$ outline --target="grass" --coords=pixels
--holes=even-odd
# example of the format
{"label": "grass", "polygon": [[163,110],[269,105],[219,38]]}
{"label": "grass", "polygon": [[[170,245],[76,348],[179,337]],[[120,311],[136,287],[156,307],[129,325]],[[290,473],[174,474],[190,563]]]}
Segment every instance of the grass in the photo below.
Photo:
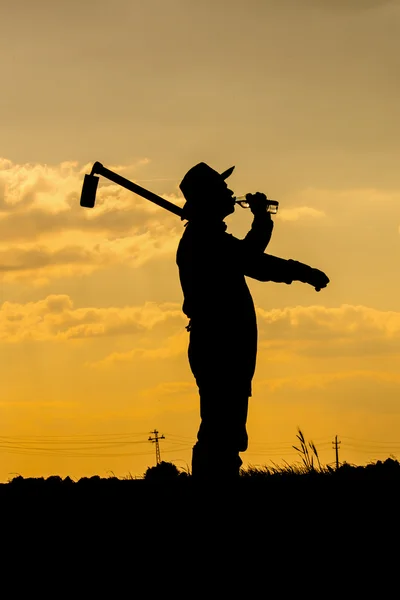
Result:
{"label": "grass", "polygon": [[298,452],[300,459],[300,463],[290,464],[285,460],[281,466],[274,463],[270,466],[257,467],[250,466],[246,469],[242,469],[241,475],[245,477],[258,477],[274,475],[303,475],[319,473],[330,473],[333,471],[331,467],[321,465],[317,449],[313,441],[306,441],[304,434],[298,426],[297,440],[298,444],[291,446]]}
{"label": "grass", "polygon": [[364,466],[360,466],[344,462],[337,469],[333,469],[330,465],[322,465],[319,456],[317,448],[313,441],[307,441],[302,431],[298,426],[297,433],[297,444],[292,446],[298,453],[300,461],[294,464],[289,464],[285,460],[281,466],[274,463],[270,466],[255,467],[251,465],[245,469],[241,469],[241,477],[248,479],[256,479],[261,480],[274,477],[276,479],[284,477],[303,476],[327,476],[336,478],[336,480],[368,480],[375,479],[380,480],[384,479],[393,481],[400,484],[400,464],[396,457],[392,456],[383,461],[372,462]]}

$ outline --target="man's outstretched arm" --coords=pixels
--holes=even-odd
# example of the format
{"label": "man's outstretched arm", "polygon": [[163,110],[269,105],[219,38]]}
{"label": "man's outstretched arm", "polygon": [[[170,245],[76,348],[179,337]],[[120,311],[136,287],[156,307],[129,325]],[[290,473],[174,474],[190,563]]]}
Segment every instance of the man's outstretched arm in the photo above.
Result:
{"label": "man's outstretched arm", "polygon": [[249,256],[245,259],[244,272],[245,275],[260,281],[269,281],[290,284],[294,281],[299,281],[311,285],[318,291],[326,287],[329,282],[329,278],[321,271],[305,264],[291,259],[287,260],[264,253],[262,254]]}

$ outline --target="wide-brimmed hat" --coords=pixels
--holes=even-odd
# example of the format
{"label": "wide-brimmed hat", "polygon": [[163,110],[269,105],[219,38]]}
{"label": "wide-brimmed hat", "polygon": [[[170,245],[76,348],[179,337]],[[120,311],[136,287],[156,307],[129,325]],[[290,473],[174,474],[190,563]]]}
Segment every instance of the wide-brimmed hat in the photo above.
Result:
{"label": "wide-brimmed hat", "polygon": [[183,178],[179,186],[187,202],[189,202],[194,198],[198,197],[201,192],[207,190],[208,186],[214,182],[224,180],[231,175],[235,167],[233,166],[221,173],[219,173],[204,162],[201,162],[190,169]]}

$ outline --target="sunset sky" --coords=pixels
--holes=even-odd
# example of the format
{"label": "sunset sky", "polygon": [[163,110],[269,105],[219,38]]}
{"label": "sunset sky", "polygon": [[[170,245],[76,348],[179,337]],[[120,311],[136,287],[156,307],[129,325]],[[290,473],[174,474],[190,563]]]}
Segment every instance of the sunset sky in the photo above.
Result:
{"label": "sunset sky", "polygon": [[[79,199],[84,176],[96,161],[181,206],[183,201],[178,185],[188,168],[203,160],[219,171],[237,165],[228,185],[239,195],[260,190],[281,203],[268,253],[301,261],[325,271],[332,283],[319,293],[305,284],[284,285],[247,280],[258,312],[259,352],[248,421],[249,451],[242,455],[244,466],[298,461],[294,449],[298,425],[315,443],[323,463],[334,463],[334,435],[341,440],[339,460],[362,464],[400,454],[400,0],[81,0],[12,0],[1,16],[0,173],[0,481],[6,481],[16,473],[28,476],[140,476],[155,463],[155,448],[147,439],[154,428],[166,437],[161,443],[161,457],[186,470],[199,423],[199,400],[186,355],[188,339],[175,255],[183,224],[178,217],[101,178],[95,209],[80,208]],[[239,208],[227,219],[228,231],[243,238],[251,223],[251,212]]]}

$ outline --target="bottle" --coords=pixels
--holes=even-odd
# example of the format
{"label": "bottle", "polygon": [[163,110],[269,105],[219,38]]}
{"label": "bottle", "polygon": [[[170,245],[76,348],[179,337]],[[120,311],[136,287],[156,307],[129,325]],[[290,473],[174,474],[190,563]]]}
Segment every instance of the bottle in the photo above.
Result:
{"label": "bottle", "polygon": [[[276,214],[278,210],[279,202],[267,198],[267,212],[271,213],[272,214]],[[242,208],[248,208],[251,206],[250,205],[246,198],[247,195],[243,195],[241,196],[236,196],[235,199],[235,203],[239,204]]]}

